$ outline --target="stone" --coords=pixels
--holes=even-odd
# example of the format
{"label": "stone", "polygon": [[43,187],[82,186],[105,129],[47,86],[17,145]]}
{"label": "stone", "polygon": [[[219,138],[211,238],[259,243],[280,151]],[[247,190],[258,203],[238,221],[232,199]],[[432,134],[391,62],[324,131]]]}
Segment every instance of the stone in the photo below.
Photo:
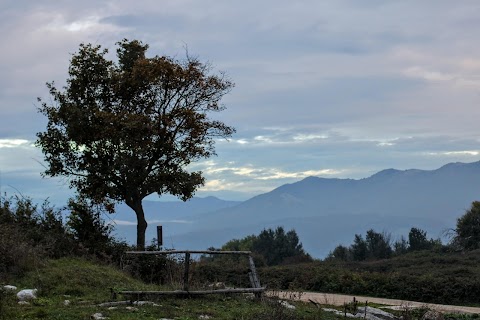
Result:
{"label": "stone", "polygon": [[3,289],[8,292],[15,292],[17,291],[17,287],[12,285],[7,285],[3,286]]}
{"label": "stone", "polygon": [[280,300],[279,303],[284,307],[291,310],[295,310],[297,308],[286,301],[284,300]]}
{"label": "stone", "polygon": [[225,283],[221,282],[218,282],[208,285],[208,288],[212,290],[223,289],[227,288],[226,287]]}
{"label": "stone", "polygon": [[[394,320],[399,318],[397,317],[392,314],[380,309],[366,306],[368,307],[358,307],[356,317],[360,316],[370,320]],[[365,315],[365,310],[366,312],[366,318]]]}
{"label": "stone", "polygon": [[133,307],[128,306],[127,308],[126,306],[126,310],[134,312],[139,310],[137,309],[139,308]]}
{"label": "stone", "polygon": [[[398,320],[399,318],[390,313],[384,311],[380,309],[371,307],[357,307],[357,314],[347,313],[345,317],[352,318],[363,318],[369,320]],[[336,315],[345,316],[344,312],[339,310],[326,308],[322,308],[323,311],[335,313]]]}
{"label": "stone", "polygon": [[135,301],[134,300],[133,305],[140,306],[149,305],[156,306],[156,304],[154,302],[150,301]]}
{"label": "stone", "polygon": [[109,318],[102,315],[104,314],[100,313],[96,313],[92,315],[91,318],[91,319],[96,320],[104,320]]}
{"label": "stone", "polygon": [[433,310],[429,310],[423,315],[421,319],[424,320],[444,320],[444,318],[443,314],[437,311]]}
{"label": "stone", "polygon": [[33,300],[37,298],[37,289],[23,289],[17,293],[17,297],[19,300],[20,301],[28,301]]}

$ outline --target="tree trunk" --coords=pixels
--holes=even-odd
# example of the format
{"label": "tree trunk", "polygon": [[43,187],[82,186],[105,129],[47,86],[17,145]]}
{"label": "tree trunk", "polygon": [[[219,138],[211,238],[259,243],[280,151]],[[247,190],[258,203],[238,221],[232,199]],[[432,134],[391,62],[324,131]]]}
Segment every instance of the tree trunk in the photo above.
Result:
{"label": "tree trunk", "polygon": [[144,213],[141,199],[139,200],[135,200],[132,202],[127,203],[128,206],[132,208],[135,212],[137,217],[137,250],[140,251],[144,251],[145,249],[145,236],[147,225],[148,225]]}

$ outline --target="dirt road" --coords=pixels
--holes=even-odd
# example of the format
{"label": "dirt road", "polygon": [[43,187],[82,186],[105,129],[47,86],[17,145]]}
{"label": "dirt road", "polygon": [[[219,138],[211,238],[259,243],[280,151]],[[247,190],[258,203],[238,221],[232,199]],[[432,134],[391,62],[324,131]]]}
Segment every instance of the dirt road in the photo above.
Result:
{"label": "dirt road", "polygon": [[[376,303],[391,306],[396,309],[408,307],[412,308],[419,307],[425,307],[442,312],[453,313],[461,313],[480,314],[480,308],[476,307],[470,307],[447,305],[433,304],[429,304],[421,302],[408,301],[404,300],[390,299],[368,297],[336,294],[332,294],[309,292],[302,292],[300,295],[300,300],[307,302],[311,300],[321,304],[326,304],[340,306],[353,301],[354,296],[359,303],[364,303],[367,301],[370,303]],[[281,299],[298,300],[299,296],[298,293],[282,291],[283,292],[268,292],[267,295],[278,295]]]}

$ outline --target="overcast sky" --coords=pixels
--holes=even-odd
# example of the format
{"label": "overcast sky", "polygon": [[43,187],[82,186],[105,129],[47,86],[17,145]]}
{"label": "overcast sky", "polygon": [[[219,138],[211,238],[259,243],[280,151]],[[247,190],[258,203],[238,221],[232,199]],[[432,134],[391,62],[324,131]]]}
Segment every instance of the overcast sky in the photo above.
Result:
{"label": "overcast sky", "polygon": [[36,133],[45,129],[46,119],[37,113],[36,97],[49,98],[44,82],[55,80],[58,85],[65,81],[70,58],[81,42],[99,44],[115,53],[115,42],[124,38],[141,40],[150,45],[149,55],[167,55],[183,58],[187,47],[190,54],[212,63],[216,70],[225,71],[237,86],[223,100],[227,110],[215,116],[238,130],[231,140],[217,142],[218,156],[194,165],[205,173],[208,182],[196,195],[201,196],[214,195],[224,199],[241,200],[311,175],[330,178],[363,178],[383,169],[435,169],[449,162],[471,162],[480,160],[480,76],[480,1],[416,1],[345,0],[325,1],[281,1],[277,0],[251,1],[184,1],[178,0],[138,1],[20,1],[0,0],[0,27],[3,35],[0,59],[0,189],[10,195],[21,193],[39,200],[47,198],[60,203],[72,194],[65,179],[41,179],[43,154],[33,146]]}

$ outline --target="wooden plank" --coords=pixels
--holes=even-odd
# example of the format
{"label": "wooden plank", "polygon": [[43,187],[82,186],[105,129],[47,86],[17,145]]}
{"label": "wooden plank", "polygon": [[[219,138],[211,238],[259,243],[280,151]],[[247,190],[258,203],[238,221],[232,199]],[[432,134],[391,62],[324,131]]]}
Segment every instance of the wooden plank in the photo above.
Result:
{"label": "wooden plank", "polygon": [[238,293],[260,293],[266,290],[265,286],[260,288],[239,288],[227,289],[207,290],[185,291],[186,290],[166,291],[120,291],[117,293],[124,295],[194,295],[215,294]]}
{"label": "wooden plank", "polygon": [[185,258],[184,265],[185,263],[184,270],[184,279],[183,289],[184,291],[188,291],[189,289],[189,272],[190,258],[190,254],[191,253],[187,252],[185,254]]}
{"label": "wooden plank", "polygon": [[199,250],[167,250],[165,251],[126,251],[126,254],[143,254],[152,255],[173,254],[182,254],[186,253],[195,254],[231,254],[248,255],[252,253],[249,251],[213,251],[207,250],[203,251]]}
{"label": "wooden plank", "polygon": [[253,285],[254,288],[260,288],[261,286],[256,270],[256,269],[252,256],[249,255],[248,257],[249,259],[249,263]]}
{"label": "wooden plank", "polygon": [[252,272],[248,272],[248,275],[250,282],[251,285],[254,289],[256,286],[255,282],[253,278]]}

